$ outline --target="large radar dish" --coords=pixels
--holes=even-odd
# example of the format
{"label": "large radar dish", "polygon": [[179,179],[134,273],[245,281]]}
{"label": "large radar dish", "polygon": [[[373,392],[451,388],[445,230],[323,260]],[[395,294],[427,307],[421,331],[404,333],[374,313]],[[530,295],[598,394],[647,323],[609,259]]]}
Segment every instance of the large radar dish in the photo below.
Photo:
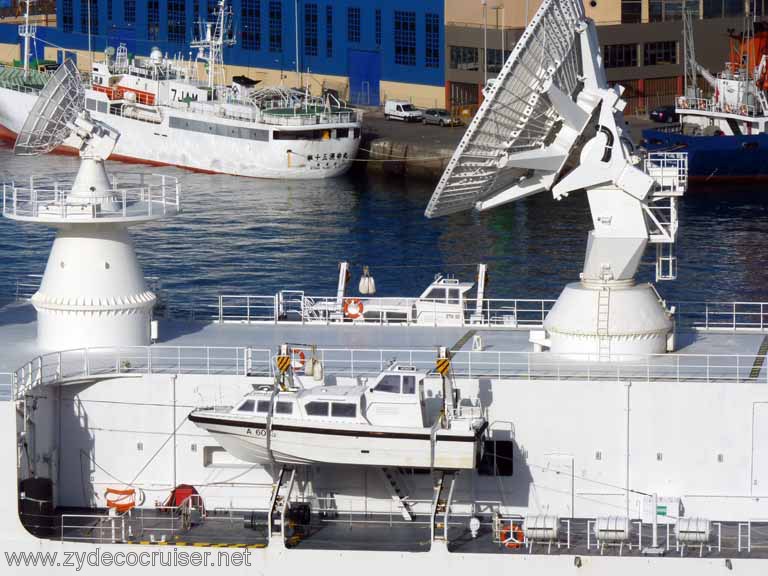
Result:
{"label": "large radar dish", "polygon": [[48,153],[58,147],[73,130],[73,125],[79,113],[84,107],[84,88],[78,71],[73,61],[67,58],[50,78],[40,93],[16,140],[14,153],[18,155],[40,155]]}
{"label": "large radar dish", "polygon": [[[426,209],[426,217],[440,216],[474,208],[483,209],[552,188],[565,165],[574,143],[588,123],[591,106],[579,107],[576,102],[579,91],[583,84],[584,68],[579,37],[586,24],[582,0],[544,0],[494,82],[484,90],[485,98],[449,163]],[[557,145],[558,134],[568,132],[567,141]],[[501,194],[507,195],[504,199],[493,199]]]}

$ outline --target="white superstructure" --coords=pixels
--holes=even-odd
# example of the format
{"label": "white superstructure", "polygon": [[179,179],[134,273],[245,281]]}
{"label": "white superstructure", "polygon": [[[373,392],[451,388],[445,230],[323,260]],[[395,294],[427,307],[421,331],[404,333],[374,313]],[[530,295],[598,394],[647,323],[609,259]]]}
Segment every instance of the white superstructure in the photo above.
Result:
{"label": "white superstructure", "polygon": [[[11,573],[51,573],[46,559],[19,559],[19,553],[49,552],[54,563],[75,563],[83,574],[111,574],[126,565],[167,572],[206,572],[224,566],[236,574],[292,574],[331,571],[340,575],[400,573],[671,576],[762,575],[768,556],[768,303],[702,305],[703,317],[685,330],[663,324],[664,341],[674,334],[675,352],[650,353],[636,335],[645,322],[660,330],[657,320],[667,307],[631,295],[633,311],[622,307],[609,318],[609,349],[603,354],[596,325],[584,321],[582,353],[575,337],[556,344],[552,318],[588,319],[594,302],[574,311],[563,296],[542,321],[492,323],[478,297],[478,323],[438,324],[286,320],[278,298],[273,299],[271,319],[228,323],[220,306],[219,323],[160,321],[157,343],[147,346],[94,346],[44,351],[37,340],[35,312],[26,304],[0,308],[0,367],[8,385],[0,388],[0,547]],[[635,252],[654,235],[628,216],[646,209],[653,190],[665,189],[667,164],[638,162],[616,143],[609,148],[625,178],[604,178],[607,161],[590,158],[599,143],[607,153],[608,133],[597,129],[580,152],[592,172],[584,177],[596,221],[581,289],[598,300],[601,292],[648,294],[631,289]],[[546,90],[524,101],[553,98],[551,133],[514,163],[539,155],[545,169],[526,167],[522,176],[546,179],[551,171],[552,142],[560,142],[565,157],[577,143],[561,115],[575,112],[574,93],[607,99],[594,116],[613,135],[619,100],[588,84],[600,66],[592,23],[585,19],[581,0],[544,0],[522,42],[586,39],[575,53],[593,57],[565,99],[545,81]],[[443,427],[427,443],[417,425],[463,415],[487,422],[473,469],[424,462],[423,447],[440,446]],[[498,142],[483,141],[488,158],[464,142],[431,208],[439,210],[454,175],[463,179],[471,207],[479,198],[462,166],[477,177],[509,176],[499,166]],[[408,441],[423,439],[420,462],[405,462],[396,442],[384,444],[398,460],[366,464],[362,460],[392,427]],[[254,438],[245,447],[261,449],[255,460],[241,442],[215,439],[232,431],[221,427],[210,434],[190,420],[215,414],[244,422]],[[308,413],[304,404],[326,396],[328,404],[355,404],[354,422],[342,426]],[[468,138],[481,135],[503,93],[514,88],[501,77]],[[303,407],[301,424],[317,423],[300,439],[278,411],[280,401]],[[375,408],[377,389],[394,371],[399,395]],[[525,63],[516,74],[545,78],[549,62],[544,58]],[[590,261],[600,255],[616,277],[591,278]],[[550,178],[547,189],[581,173],[572,166]],[[411,395],[408,374],[424,379],[424,395]],[[358,464],[339,464],[355,448],[362,452]],[[247,407],[245,417],[211,407]],[[615,325],[629,326],[631,339],[611,331]],[[685,179],[675,163],[675,194]],[[549,350],[542,350],[541,330],[549,331]],[[623,234],[608,234],[612,219]],[[286,448],[302,465],[282,457]],[[487,164],[470,166],[472,154]],[[523,62],[512,57],[505,70]]]}

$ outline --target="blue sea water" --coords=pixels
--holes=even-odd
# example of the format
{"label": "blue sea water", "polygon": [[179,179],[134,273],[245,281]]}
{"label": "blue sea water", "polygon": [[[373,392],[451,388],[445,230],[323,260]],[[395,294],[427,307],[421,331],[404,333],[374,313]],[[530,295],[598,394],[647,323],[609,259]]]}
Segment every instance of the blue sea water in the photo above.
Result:
{"label": "blue sea water", "polygon": [[[390,178],[367,178],[358,174],[325,181],[272,181],[193,173],[182,170],[110,163],[109,170],[170,173],[183,181],[183,215],[133,228],[137,253],[147,275],[160,277],[175,309],[204,311],[221,294],[272,294],[281,289],[305,290],[309,295],[331,295],[335,290],[339,260],[351,261],[355,287],[362,265],[369,265],[381,296],[418,295],[438,271],[472,279],[477,262],[489,263],[491,297],[556,298],[564,283],[578,279],[591,222],[585,195],[579,193],[559,202],[546,193],[481,214],[467,213],[428,221],[423,214],[433,187],[424,183]],[[761,190],[722,189],[705,194],[689,193],[680,204],[679,280],[659,284],[660,293],[672,300],[768,301],[768,249],[768,194]],[[0,294],[13,295],[18,277],[43,271],[54,232],[44,226],[0,220]],[[72,178],[79,164],[76,158],[53,155],[40,158],[15,157],[9,147],[0,147],[0,177],[24,182],[30,174]],[[645,265],[640,276],[650,280],[653,267]]]}

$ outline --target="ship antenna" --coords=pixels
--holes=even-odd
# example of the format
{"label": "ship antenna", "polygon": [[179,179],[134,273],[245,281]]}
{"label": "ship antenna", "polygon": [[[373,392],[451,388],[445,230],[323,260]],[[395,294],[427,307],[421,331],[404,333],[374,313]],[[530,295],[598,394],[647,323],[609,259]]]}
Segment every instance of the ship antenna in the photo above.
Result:
{"label": "ship antenna", "polygon": [[545,320],[544,330],[530,333],[535,347],[581,359],[617,360],[669,350],[673,344],[673,322],[655,288],[649,284],[635,285],[635,274],[648,244],[656,244],[656,280],[676,278],[676,259],[672,250],[678,228],[676,199],[683,194],[687,181],[687,156],[683,153],[665,153],[640,157],[624,124],[622,88],[608,86],[594,22],[585,16],[582,0],[544,0],[493,84],[485,90],[485,98],[447,166],[425,211],[429,218],[471,209],[485,210],[549,190],[558,201],[575,191],[586,190],[593,221],[580,281],[567,285]]}
{"label": "ship antenna", "polygon": [[18,33],[24,40],[23,67],[24,73],[23,77],[25,82],[29,81],[30,48],[30,40],[36,38],[36,30],[37,26],[30,24],[31,0],[25,0],[25,5],[24,24],[20,25]]}
{"label": "ship antenna", "polygon": [[150,340],[150,319],[157,297],[148,288],[127,230],[129,226],[176,214],[180,209],[179,185],[177,179],[163,176],[154,181],[142,174],[137,183],[110,181],[104,164],[117,144],[120,134],[108,125],[92,118],[84,108],[84,89],[76,65],[68,58],[50,78],[40,93],[16,140],[14,151],[17,155],[35,156],[47,153],[64,144],[79,150],[80,166],[73,184],[47,186],[31,178],[25,188],[12,183],[3,186],[3,215],[14,220],[41,223],[58,229],[41,284],[30,300],[38,313],[38,345],[44,349],[65,349],[96,346],[147,345]]}

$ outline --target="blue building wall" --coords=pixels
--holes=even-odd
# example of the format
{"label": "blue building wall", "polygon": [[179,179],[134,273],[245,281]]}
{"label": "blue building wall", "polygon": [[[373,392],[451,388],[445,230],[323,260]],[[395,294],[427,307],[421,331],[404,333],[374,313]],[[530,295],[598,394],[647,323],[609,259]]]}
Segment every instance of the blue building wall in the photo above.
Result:
{"label": "blue building wall", "polygon": [[[444,28],[444,0],[306,0],[248,0],[231,0],[236,45],[224,51],[227,64],[294,71],[296,60],[294,6],[298,4],[299,58],[301,70],[319,74],[350,76],[350,66],[360,61],[360,52],[371,52],[370,57],[379,59],[380,80],[443,86],[445,81]],[[192,37],[196,12],[203,18],[216,7],[215,0],[93,0],[92,42],[94,51],[103,51],[106,46],[126,42],[130,52],[148,55],[151,47],[158,46],[167,53],[189,52],[188,44]],[[87,0],[57,0],[57,29],[39,30],[39,35],[52,44],[72,49],[87,50]],[[169,3],[184,2],[184,42],[169,42]],[[149,38],[148,5],[158,3],[159,26],[156,39]],[[402,25],[404,14],[406,31],[400,28],[400,47],[409,44],[404,57],[401,49],[396,55],[395,28],[397,11]],[[348,29],[348,13],[359,8],[359,40]],[[258,5],[258,25],[251,17],[251,26],[244,22],[243,3],[252,10]],[[135,22],[126,21],[126,2],[135,4]],[[279,29],[280,47],[270,46],[270,25],[276,33]],[[316,7],[316,55],[311,54],[314,36],[311,21]],[[270,16],[270,8],[279,6],[280,26]],[[438,33],[427,34],[427,18]],[[243,34],[250,35],[251,48],[243,44]],[[332,14],[332,26],[327,25],[328,6]],[[380,36],[377,32],[377,10],[380,11]],[[429,54],[430,66],[428,66],[428,39],[433,51]],[[330,53],[327,48],[329,39],[332,45]],[[67,27],[66,21],[71,22],[71,32]]]}

